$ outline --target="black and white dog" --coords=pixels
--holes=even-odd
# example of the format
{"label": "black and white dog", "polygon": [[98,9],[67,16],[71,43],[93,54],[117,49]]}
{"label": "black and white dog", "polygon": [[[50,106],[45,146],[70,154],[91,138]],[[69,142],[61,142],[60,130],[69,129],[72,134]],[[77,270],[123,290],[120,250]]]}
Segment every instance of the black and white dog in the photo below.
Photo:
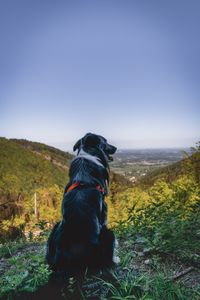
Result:
{"label": "black and white dog", "polygon": [[62,204],[62,221],[56,224],[53,229],[48,240],[47,247],[47,261],[53,271],[59,274],[71,276],[76,275],[83,271],[87,268],[92,269],[103,269],[101,268],[112,266],[114,262],[114,257],[113,255],[115,243],[115,238],[113,232],[107,228],[107,207],[104,198],[107,194],[107,190],[109,182],[109,167],[108,162],[112,160],[111,155],[115,153],[116,147],[108,144],[106,139],[96,134],[88,133],[74,145],[73,151],[79,150],[77,156],[72,160],[69,172],[70,181],[67,185],[64,192],[64,196]]}

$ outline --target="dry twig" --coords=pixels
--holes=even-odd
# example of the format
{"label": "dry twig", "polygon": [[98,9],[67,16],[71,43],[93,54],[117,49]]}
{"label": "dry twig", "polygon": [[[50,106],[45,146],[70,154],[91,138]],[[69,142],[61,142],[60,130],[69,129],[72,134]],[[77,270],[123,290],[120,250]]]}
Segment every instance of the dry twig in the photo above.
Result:
{"label": "dry twig", "polygon": [[178,279],[188,273],[194,270],[194,267],[190,267],[178,273],[170,278],[170,280],[174,281]]}

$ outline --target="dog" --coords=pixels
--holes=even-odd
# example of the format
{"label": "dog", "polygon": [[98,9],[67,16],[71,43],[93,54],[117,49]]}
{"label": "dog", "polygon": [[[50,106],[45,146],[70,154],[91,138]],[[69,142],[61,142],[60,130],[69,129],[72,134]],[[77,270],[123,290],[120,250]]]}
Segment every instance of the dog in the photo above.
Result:
{"label": "dog", "polygon": [[88,133],[73,146],[73,151],[78,151],[76,157],[72,160],[69,171],[69,182],[65,188],[62,206],[62,220],[54,226],[47,243],[47,248],[46,259],[51,269],[58,274],[63,274],[60,276],[74,276],[82,272],[87,269],[95,270],[110,267],[115,264],[114,254],[115,242],[115,237],[113,232],[107,228],[107,206],[104,199],[108,192],[109,178],[109,161],[113,160],[112,155],[116,152],[117,148],[109,144],[105,138],[99,135]]}

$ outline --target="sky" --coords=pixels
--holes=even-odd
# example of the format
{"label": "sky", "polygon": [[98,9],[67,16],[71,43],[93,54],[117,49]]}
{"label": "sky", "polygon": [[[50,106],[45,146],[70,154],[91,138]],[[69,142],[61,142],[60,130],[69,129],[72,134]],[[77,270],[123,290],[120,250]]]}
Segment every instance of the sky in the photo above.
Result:
{"label": "sky", "polygon": [[200,0],[71,0],[23,0],[0,0],[0,135],[9,138],[22,138],[46,143],[69,151],[75,142],[87,132],[93,132],[102,135],[119,148],[193,147],[200,139]]}

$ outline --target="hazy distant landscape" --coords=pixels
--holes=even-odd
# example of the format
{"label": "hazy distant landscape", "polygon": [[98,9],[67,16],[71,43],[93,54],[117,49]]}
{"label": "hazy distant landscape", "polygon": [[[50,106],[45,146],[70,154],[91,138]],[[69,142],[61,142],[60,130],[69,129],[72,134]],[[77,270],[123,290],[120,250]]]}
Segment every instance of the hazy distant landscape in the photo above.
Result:
{"label": "hazy distant landscape", "polygon": [[114,156],[114,160],[111,164],[111,169],[116,172],[129,178],[133,182],[137,181],[138,177],[145,176],[149,172],[176,162],[182,159],[184,152],[190,152],[190,148],[161,148],[159,149],[122,149],[118,150]]}

